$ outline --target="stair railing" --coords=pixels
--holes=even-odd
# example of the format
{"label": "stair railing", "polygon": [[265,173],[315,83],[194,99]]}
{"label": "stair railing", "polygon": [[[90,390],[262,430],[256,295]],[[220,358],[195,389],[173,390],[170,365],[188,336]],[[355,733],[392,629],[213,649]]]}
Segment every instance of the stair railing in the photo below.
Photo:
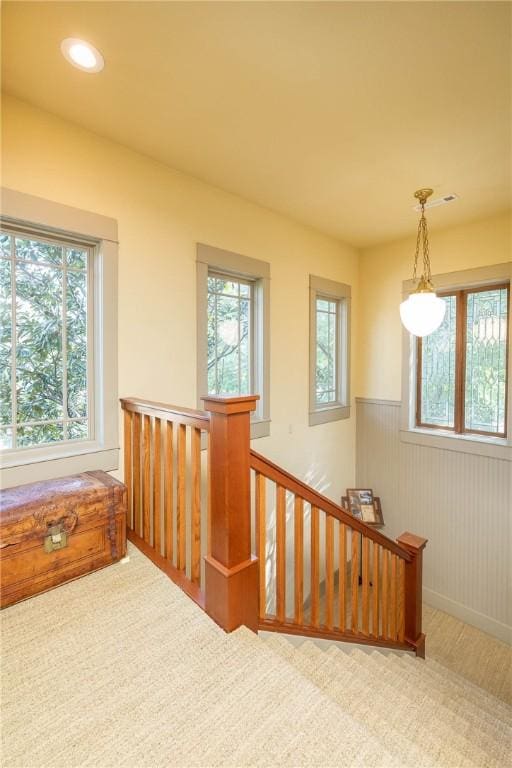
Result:
{"label": "stair railing", "polygon": [[256,452],[251,450],[251,468],[254,472],[256,536],[256,551],[259,563],[259,629],[384,646],[413,649],[421,656],[424,652],[424,637],[421,630],[421,561],[425,540],[408,533],[403,534],[396,542],[354,517],[350,513]]}
{"label": "stair railing", "polygon": [[[395,542],[364,523],[292,475],[250,449],[250,419],[258,397],[253,395],[240,397],[214,396],[204,397],[205,412],[132,398],[121,399],[124,416],[124,471],[128,494],[128,538],[209,614],[227,632],[243,624],[256,631],[261,629],[416,650],[417,655],[425,655],[421,622],[422,555],[426,540],[405,532]],[[268,523],[275,513],[275,537],[269,536]],[[254,474],[253,505],[251,501],[251,470]],[[275,499],[275,511],[266,502],[272,495]],[[252,554],[251,539],[254,532],[256,555]],[[252,506],[255,512],[255,531],[252,530]]]}
{"label": "stair railing", "polygon": [[204,581],[202,558],[207,547],[208,461],[201,458],[201,442],[205,442],[207,455],[209,451],[210,418],[208,413],[135,398],[123,398],[121,404],[124,414],[124,481],[128,490],[127,537],[194,600],[204,608]]}

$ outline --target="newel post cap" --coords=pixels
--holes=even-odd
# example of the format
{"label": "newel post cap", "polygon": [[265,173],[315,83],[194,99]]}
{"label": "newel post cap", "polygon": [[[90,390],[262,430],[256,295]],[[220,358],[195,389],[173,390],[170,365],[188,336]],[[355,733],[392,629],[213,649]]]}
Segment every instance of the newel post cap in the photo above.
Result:
{"label": "newel post cap", "polygon": [[404,532],[397,538],[397,542],[405,548],[414,553],[421,551],[424,549],[428,541],[428,539],[418,536],[409,532]]}
{"label": "newel post cap", "polygon": [[205,410],[216,413],[231,414],[246,412],[253,412],[256,408],[256,403],[259,399],[259,395],[232,396],[228,395],[209,395],[200,397],[204,404]]}

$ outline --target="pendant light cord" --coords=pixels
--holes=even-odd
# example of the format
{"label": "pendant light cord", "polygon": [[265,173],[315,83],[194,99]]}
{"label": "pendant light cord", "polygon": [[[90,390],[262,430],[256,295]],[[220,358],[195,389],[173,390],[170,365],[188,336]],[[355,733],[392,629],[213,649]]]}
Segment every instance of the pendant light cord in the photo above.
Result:
{"label": "pendant light cord", "polygon": [[417,281],[417,269],[420,247],[420,243],[423,242],[423,272],[422,276],[428,284],[431,282],[431,271],[429,253],[429,247],[427,221],[425,215],[425,200],[421,200],[421,217],[418,224],[415,258],[414,264],[413,279]]}

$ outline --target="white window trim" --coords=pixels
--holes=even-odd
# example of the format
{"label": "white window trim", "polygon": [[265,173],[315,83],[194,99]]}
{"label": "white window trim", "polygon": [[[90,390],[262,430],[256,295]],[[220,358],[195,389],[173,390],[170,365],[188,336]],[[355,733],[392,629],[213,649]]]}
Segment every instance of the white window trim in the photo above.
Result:
{"label": "white window trim", "polygon": [[[350,418],[350,365],[351,309],[351,286],[316,276],[310,275],[309,285],[310,301],[309,375],[309,426],[313,426],[343,419]],[[333,299],[339,302],[339,332],[340,348],[338,352],[338,392],[337,403],[333,405],[319,406],[316,401],[316,338],[317,334],[316,319],[316,300],[322,297]]]}
{"label": "white window trim", "polygon": [[93,353],[94,375],[93,381],[94,421],[91,440],[50,445],[2,452],[0,456],[0,487],[7,487],[92,470],[112,471],[118,469],[119,448],[117,386],[117,269],[118,247],[117,222],[110,218],[57,203],[13,190],[2,188],[1,215],[6,224],[33,228],[54,236],[85,238],[94,243],[93,266]]}
{"label": "white window trim", "polygon": [[197,400],[199,409],[203,407],[202,397],[208,393],[207,378],[207,282],[209,270],[249,279],[255,281],[253,293],[254,331],[254,391],[260,395],[256,410],[251,419],[251,439],[267,437],[270,433],[270,265],[265,262],[212,246],[198,243],[196,264],[197,270]]}
{"label": "white window trim", "polygon": [[[439,429],[420,428],[415,426],[416,402],[416,337],[411,334],[402,325],[402,398],[400,438],[402,442],[496,458],[512,462],[512,354],[508,354],[508,391],[507,438],[466,434],[456,435],[450,431]],[[460,271],[435,275],[432,279],[436,290],[443,291],[455,290],[494,284],[500,282],[512,281],[512,261],[499,264]],[[414,290],[417,285],[412,279],[403,282],[402,296],[404,301]],[[510,351],[511,341],[509,337],[508,343]]]}

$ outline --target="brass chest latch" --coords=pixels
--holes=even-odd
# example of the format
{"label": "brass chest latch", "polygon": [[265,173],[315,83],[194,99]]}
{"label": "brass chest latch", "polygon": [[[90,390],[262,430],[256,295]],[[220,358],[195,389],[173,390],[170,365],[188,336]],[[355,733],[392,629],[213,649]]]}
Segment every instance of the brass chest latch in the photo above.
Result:
{"label": "brass chest latch", "polygon": [[44,539],[44,551],[48,553],[67,547],[67,534],[63,529],[63,525],[59,523],[48,528],[48,535]]}

